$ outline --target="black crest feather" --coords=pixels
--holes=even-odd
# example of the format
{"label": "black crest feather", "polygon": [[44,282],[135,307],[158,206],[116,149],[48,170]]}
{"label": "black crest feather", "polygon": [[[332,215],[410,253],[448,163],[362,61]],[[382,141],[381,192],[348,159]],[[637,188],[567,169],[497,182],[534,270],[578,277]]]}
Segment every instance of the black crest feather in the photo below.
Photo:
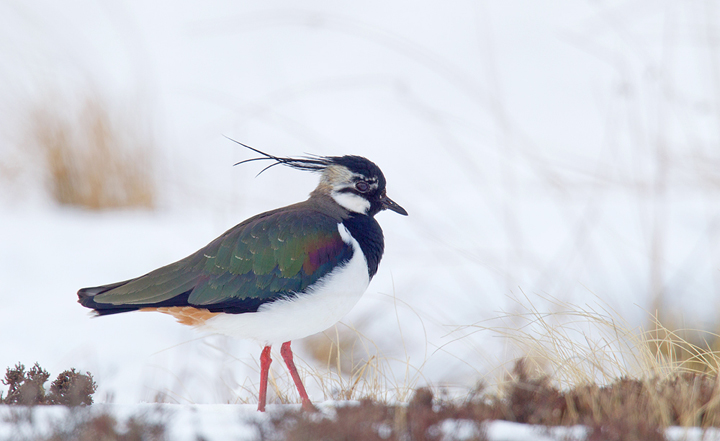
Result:
{"label": "black crest feather", "polygon": [[252,158],[240,161],[233,165],[237,165],[257,161],[269,160],[276,161],[263,169],[257,174],[259,175],[270,168],[279,165],[284,165],[295,169],[309,171],[322,171],[334,162],[332,158],[328,158],[320,156],[309,156],[297,158],[275,156],[230,138],[226,138],[240,145],[263,156]]}

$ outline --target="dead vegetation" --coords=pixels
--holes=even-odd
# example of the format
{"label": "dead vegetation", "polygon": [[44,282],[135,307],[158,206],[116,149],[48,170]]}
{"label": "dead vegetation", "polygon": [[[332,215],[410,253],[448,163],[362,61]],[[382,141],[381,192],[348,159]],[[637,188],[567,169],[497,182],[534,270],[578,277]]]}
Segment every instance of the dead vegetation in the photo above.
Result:
{"label": "dead vegetation", "polygon": [[97,97],[86,98],[78,109],[66,102],[66,108],[44,103],[30,112],[28,120],[27,142],[42,158],[48,188],[53,199],[59,204],[77,206],[94,210],[131,207],[148,208],[154,206],[156,193],[152,175],[153,169],[150,146],[144,134],[132,124],[125,122],[110,110],[108,103]]}
{"label": "dead vegetation", "polygon": [[126,421],[121,423],[114,417],[106,413],[92,414],[75,415],[70,421],[56,426],[50,435],[35,438],[36,441],[94,441],[98,440],[109,441],[162,441],[167,439],[165,425],[161,422],[153,422],[138,416],[131,417]]}
{"label": "dead vegetation", "polygon": [[[665,429],[670,426],[699,427],[720,427],[720,383],[716,374],[685,372],[663,378],[638,379],[623,377],[603,386],[594,383],[580,384],[564,391],[557,387],[551,377],[534,368],[527,359],[518,359],[500,388],[492,390],[481,384],[462,399],[450,398],[429,388],[415,389],[408,403],[387,403],[369,398],[339,406],[331,417],[297,410],[286,410],[270,415],[269,421],[258,429],[259,439],[278,440],[428,440],[455,439],[458,421],[464,423],[463,440],[485,440],[482,423],[497,420],[547,426],[569,426],[582,425],[588,428],[588,440],[659,441],[665,439]],[[134,417],[122,424],[109,414],[74,413],[72,418],[52,427],[51,433],[33,438],[39,440],[101,439],[114,440],[166,440],[165,423],[156,418],[152,421]],[[43,385],[50,375],[37,365],[27,371],[20,365],[8,370],[4,383],[11,388],[3,402],[10,404],[72,404],[62,392],[71,389],[68,384],[81,384],[80,390],[87,390],[87,383],[77,382],[82,377],[73,370],[61,374],[51,387],[49,394],[45,394]],[[94,392],[94,383],[88,373],[89,381]],[[88,404],[92,402],[91,398],[79,404]],[[14,424],[23,424],[21,418]]]}
{"label": "dead vegetation", "polygon": [[[37,364],[27,370],[23,364],[19,363],[12,368],[6,368],[6,373],[2,383],[8,387],[7,394],[0,393],[0,404],[10,405],[13,410],[4,422],[11,425],[10,439],[14,441],[28,440],[37,441],[158,441],[166,439],[164,424],[157,417],[152,420],[139,416],[133,416],[121,423],[113,416],[103,412],[98,413],[91,411],[89,405],[93,404],[93,395],[98,387],[90,373],[83,374],[73,369],[67,370],[58,375],[46,391],[45,384],[50,377],[49,373]],[[66,417],[50,422],[47,428],[38,427],[33,415],[33,407],[40,405],[63,405],[67,410]]]}
{"label": "dead vegetation", "polygon": [[40,417],[35,411],[34,407],[14,408],[5,417],[4,422],[10,425],[9,437],[0,439],[12,441],[162,441],[167,439],[163,415],[135,415],[120,421],[114,416],[104,412],[98,412],[90,407],[75,407],[65,408],[61,416],[49,419]]}
{"label": "dead vegetation", "polygon": [[566,426],[583,425],[589,428],[587,440],[664,441],[664,429],[670,426],[720,427],[720,389],[717,376],[702,374],[683,374],[662,380],[654,379],[644,381],[636,379],[621,378],[605,386],[594,384],[580,385],[564,392],[552,385],[549,377],[531,371],[526,360],[522,359],[516,362],[509,379],[499,393],[489,393],[481,386],[464,400],[451,400],[437,399],[432,391],[426,388],[417,389],[408,404],[387,405],[371,400],[339,407],[335,418],[324,418],[298,411],[289,411],[276,416],[271,420],[283,440],[304,440],[308,439],[339,440],[351,439],[362,440],[443,440],[442,426],[444,422],[471,421],[477,429],[475,437],[465,438],[483,440],[482,422],[501,420],[547,426]]}
{"label": "dead vegetation", "polygon": [[51,375],[36,363],[33,367],[26,371],[23,364],[19,363],[13,368],[7,368],[5,376],[1,383],[9,387],[5,397],[0,391],[0,404],[17,405],[63,405],[70,406],[89,405],[93,403],[92,395],[96,392],[97,387],[90,372],[83,374],[73,369],[62,372],[51,384],[49,392],[45,388],[45,384]]}

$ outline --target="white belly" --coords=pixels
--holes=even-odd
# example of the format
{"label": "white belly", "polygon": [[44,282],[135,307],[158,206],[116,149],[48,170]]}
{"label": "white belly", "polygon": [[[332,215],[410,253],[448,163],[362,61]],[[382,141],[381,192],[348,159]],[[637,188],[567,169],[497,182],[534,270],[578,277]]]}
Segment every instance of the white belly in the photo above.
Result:
{"label": "white belly", "polygon": [[208,320],[199,329],[203,331],[222,334],[238,338],[252,339],[264,344],[277,344],[301,338],[323,331],[336,323],[351,310],[365,292],[369,283],[369,277],[366,259],[358,243],[341,223],[338,226],[342,239],[353,247],[353,256],[344,266],[336,268],[305,291],[288,300],[281,300],[262,305],[256,313],[230,314],[220,314]]}

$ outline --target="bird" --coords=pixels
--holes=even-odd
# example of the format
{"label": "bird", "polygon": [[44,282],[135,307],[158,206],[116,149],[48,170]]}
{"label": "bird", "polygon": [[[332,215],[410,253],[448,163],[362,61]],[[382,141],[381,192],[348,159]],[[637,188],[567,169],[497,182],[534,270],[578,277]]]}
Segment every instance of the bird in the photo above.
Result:
{"label": "bird", "polygon": [[261,156],[241,161],[234,165],[257,161],[271,161],[259,174],[279,164],[298,170],[320,173],[319,183],[305,201],[255,215],[231,228],[204,247],[185,258],[130,280],[94,287],[83,288],[78,291],[78,302],[98,316],[135,311],[155,311],[173,316],[178,322],[205,332],[258,341],[263,347],[260,357],[260,380],[257,411],[264,412],[266,405],[268,373],[271,362],[271,346],[281,344],[280,353],[297,388],[304,410],[314,410],[294,363],[291,342],[325,330],[335,324],[351,310],[365,292],[378,267],[384,252],[384,233],[374,216],[386,209],[407,217],[407,211],[387,196],[385,176],[377,165],[364,157],[355,155],[280,157],[235,141]]}

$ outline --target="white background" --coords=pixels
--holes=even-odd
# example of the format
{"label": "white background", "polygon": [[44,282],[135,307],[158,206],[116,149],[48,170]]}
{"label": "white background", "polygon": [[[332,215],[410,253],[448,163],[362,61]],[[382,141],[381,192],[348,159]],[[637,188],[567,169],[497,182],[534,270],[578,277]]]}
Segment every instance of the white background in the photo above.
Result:
{"label": "white background", "polygon": [[[277,167],[257,177],[260,165],[231,166],[253,156],[224,135],[278,155],[364,155],[378,164],[388,178],[388,194],[411,214],[406,218],[387,211],[377,215],[386,235],[386,254],[368,292],[344,322],[360,328],[401,384],[408,374],[420,384],[471,386],[480,379],[493,380],[519,351],[490,329],[456,340],[455,329],[521,310],[514,299],[534,298],[538,309],[553,312],[548,296],[572,303],[606,305],[634,326],[647,324],[649,312],[661,305],[676,326],[714,329],[720,280],[718,193],[720,181],[720,9],[717,1],[398,2],[254,1],[2,1],[0,7],[0,367],[37,361],[54,375],[70,367],[91,371],[99,384],[98,400],[131,403],[157,399],[183,403],[220,403],[254,399],[259,346],[198,334],[161,315],[138,313],[93,319],[75,301],[78,288],[129,279],[188,255],[249,215],[304,199],[317,182],[314,175]],[[94,212],[55,205],[46,192],[42,158],[26,145],[28,114],[40,105],[71,114],[87,95],[100,96],[132,136],[152,144],[159,198],[157,210]],[[302,342],[295,343],[297,355],[324,373],[327,369],[307,356]],[[316,384],[308,384],[313,400],[324,398]]]}

